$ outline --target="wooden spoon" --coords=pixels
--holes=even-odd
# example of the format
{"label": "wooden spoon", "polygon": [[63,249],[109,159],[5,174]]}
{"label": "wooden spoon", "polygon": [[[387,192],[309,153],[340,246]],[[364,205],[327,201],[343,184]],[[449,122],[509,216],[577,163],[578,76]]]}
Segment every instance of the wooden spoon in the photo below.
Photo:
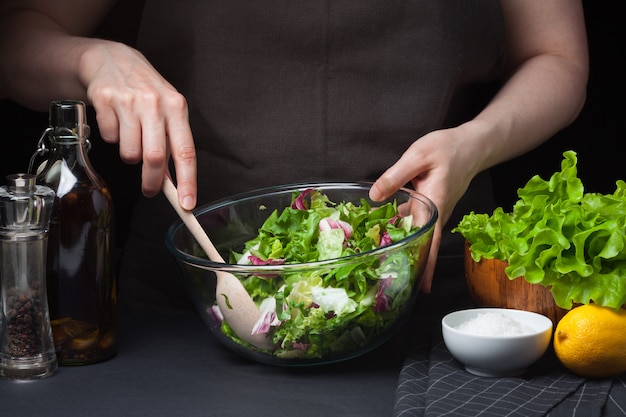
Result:
{"label": "wooden spoon", "polygon": [[[225,320],[237,335],[243,340],[261,349],[273,349],[274,346],[265,334],[252,334],[252,329],[261,317],[261,313],[240,281],[232,273],[216,270],[217,281],[216,288],[216,297],[218,305]],[[169,176],[165,175],[162,189],[164,194],[183,222],[211,261],[218,263],[225,263],[223,259],[191,211],[185,210],[180,206],[176,188]]]}

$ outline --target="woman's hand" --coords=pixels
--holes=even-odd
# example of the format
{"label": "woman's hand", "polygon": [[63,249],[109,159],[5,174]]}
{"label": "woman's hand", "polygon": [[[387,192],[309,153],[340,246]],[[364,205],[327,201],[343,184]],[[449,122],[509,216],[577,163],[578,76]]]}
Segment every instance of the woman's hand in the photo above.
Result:
{"label": "woman's hand", "polygon": [[142,162],[142,192],[150,197],[160,192],[170,153],[174,162],[180,203],[185,209],[192,210],[196,203],[196,154],[191,130],[189,125],[187,104],[185,98],[157,72],[139,52],[123,44],[103,41],[95,43],[82,53],[79,69],[79,77],[86,87],[88,99],[95,109],[102,139],[110,143],[119,143],[120,156],[125,162],[132,163]]}
{"label": "woman's hand", "polygon": [[186,99],[166,81],[138,51],[124,44],[88,37],[107,14],[116,0],[95,0],[87,2],[83,0],[3,0],[0,4],[0,56],[7,58],[0,60],[0,98],[11,98],[30,108],[46,110],[51,100],[62,98],[71,98],[85,101],[94,106],[99,127],[104,141],[120,144],[120,158],[129,163],[142,162],[142,191],[150,197],[160,191],[170,153],[174,161],[180,204],[187,209],[194,208],[197,200],[196,154],[188,118]]}
{"label": "woman's hand", "polygon": [[370,196],[373,200],[378,201],[387,198],[401,187],[410,182],[415,190],[431,199],[438,208],[439,217],[435,228],[431,250],[422,285],[422,292],[430,292],[435,265],[442,235],[442,229],[451,215],[455,206],[466,191],[472,178],[477,174],[476,167],[477,158],[473,154],[468,135],[471,128],[470,123],[457,128],[435,131],[428,134],[413,143],[396,163],[385,172],[373,185],[370,191]]}

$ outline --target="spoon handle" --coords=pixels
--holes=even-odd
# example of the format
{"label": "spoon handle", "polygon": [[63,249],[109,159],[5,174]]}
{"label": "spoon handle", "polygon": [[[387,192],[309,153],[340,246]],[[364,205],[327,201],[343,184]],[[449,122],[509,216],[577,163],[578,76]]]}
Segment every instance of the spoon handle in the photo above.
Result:
{"label": "spoon handle", "polygon": [[217,250],[208,236],[191,211],[186,210],[180,206],[178,199],[177,190],[169,175],[164,175],[163,192],[170,203],[198,243],[205,252],[211,261],[216,262],[224,263],[224,260]]}
{"label": "spoon handle", "polygon": [[[222,271],[216,271],[217,282],[216,287],[216,301],[226,321],[240,338],[261,349],[273,350],[274,346],[270,339],[263,333],[253,334],[254,327],[261,318],[261,313],[240,281],[232,274]],[[211,261],[218,263],[224,263],[223,259],[192,212],[182,208],[178,201],[177,189],[167,173],[163,181],[162,191],[183,222]]]}

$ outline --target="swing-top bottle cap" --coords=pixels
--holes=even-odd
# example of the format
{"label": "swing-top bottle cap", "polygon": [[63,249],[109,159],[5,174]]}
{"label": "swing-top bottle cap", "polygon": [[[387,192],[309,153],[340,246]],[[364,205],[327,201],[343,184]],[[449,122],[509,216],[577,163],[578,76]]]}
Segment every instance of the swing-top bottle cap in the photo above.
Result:
{"label": "swing-top bottle cap", "polygon": [[54,129],[54,136],[59,137],[74,137],[87,139],[90,133],[90,129],[87,123],[86,110],[86,106],[84,102],[77,100],[59,100],[51,102],[49,110],[49,126]]}

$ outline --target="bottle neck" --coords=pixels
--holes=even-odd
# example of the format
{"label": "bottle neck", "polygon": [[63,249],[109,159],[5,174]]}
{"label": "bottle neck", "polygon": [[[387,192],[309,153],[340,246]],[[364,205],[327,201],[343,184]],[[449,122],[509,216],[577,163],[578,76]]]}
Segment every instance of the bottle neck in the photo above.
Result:
{"label": "bottle neck", "polygon": [[82,166],[89,165],[89,159],[87,155],[85,140],[77,137],[51,137],[50,140],[51,149],[48,158],[48,163],[61,160],[65,161],[69,167]]}
{"label": "bottle neck", "polygon": [[98,175],[95,171],[90,162],[88,155],[90,144],[85,138],[76,136],[57,136],[50,134],[49,139],[51,148],[43,169],[39,172],[38,177],[43,184],[49,185],[57,191],[59,198],[65,193],[58,187],[63,183],[67,188],[72,188],[76,184],[98,184],[100,180]]}
{"label": "bottle neck", "polygon": [[53,146],[62,146],[81,145],[85,145],[85,139],[79,137],[71,136],[52,136],[51,134],[50,141]]}
{"label": "bottle neck", "polygon": [[[87,139],[90,133],[89,126],[86,121],[85,104],[79,101],[66,100],[52,102],[50,106],[49,119],[49,127],[45,130],[40,139],[38,153],[46,159],[37,169],[37,177],[40,183],[51,186],[57,193],[59,198],[76,187],[89,187],[93,185],[98,186],[102,181],[93,168],[87,155],[90,148],[90,143]],[[50,144],[50,150],[46,149],[45,142],[46,136]],[[35,166],[31,158],[30,170]]]}

